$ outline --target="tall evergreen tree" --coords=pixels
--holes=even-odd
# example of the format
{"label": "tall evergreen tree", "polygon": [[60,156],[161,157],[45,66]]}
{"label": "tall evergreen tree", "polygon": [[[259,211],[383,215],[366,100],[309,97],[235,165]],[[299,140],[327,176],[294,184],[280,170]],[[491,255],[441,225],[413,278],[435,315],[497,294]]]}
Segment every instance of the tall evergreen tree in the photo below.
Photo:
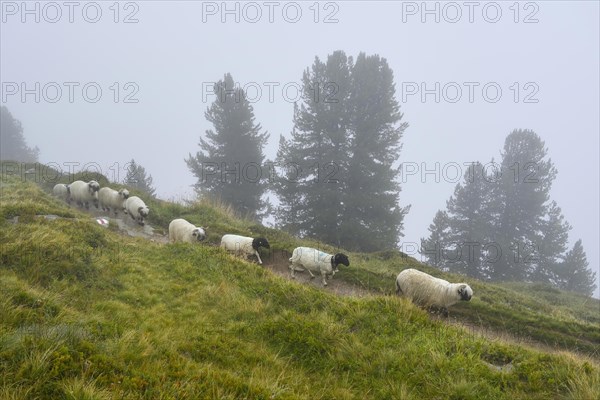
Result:
{"label": "tall evergreen tree", "polygon": [[216,198],[230,205],[242,215],[258,218],[265,207],[265,203],[261,198],[267,188],[262,175],[264,157],[263,149],[268,138],[268,132],[261,133],[261,124],[256,124],[253,109],[242,88],[236,86],[231,74],[226,74],[223,80],[218,81],[214,86],[215,100],[205,113],[205,117],[215,127],[206,131],[206,139],[201,137],[199,145],[201,149],[195,156],[191,155],[185,160],[190,170],[198,179],[195,188],[198,193]]}
{"label": "tall evergreen tree", "polygon": [[446,265],[450,271],[458,272],[477,278],[486,278],[488,273],[486,261],[492,259],[486,256],[490,241],[490,225],[493,213],[491,208],[490,187],[491,183],[481,163],[477,162],[470,165],[464,175],[463,183],[456,186],[454,194],[447,203],[448,213],[450,217],[451,232],[448,240],[457,247],[456,260],[448,260]]}
{"label": "tall evergreen tree", "polygon": [[[556,173],[543,142],[535,133],[525,130],[515,130],[506,139],[500,167],[495,173],[486,174],[483,167],[478,163],[468,170],[463,183],[457,185],[453,195],[447,203],[447,211],[438,211],[430,228],[430,237],[422,240],[422,252],[431,264],[446,270],[455,271],[482,279],[548,282],[560,287],[587,293],[594,290],[594,275],[586,269],[587,263],[580,241],[566,256],[569,226],[556,202],[550,200],[549,192]],[[437,245],[441,250],[436,253],[431,251]],[[475,248],[476,244],[484,244],[480,249]]]}
{"label": "tall evergreen tree", "polygon": [[534,267],[528,277],[528,280],[540,282],[556,282],[555,272],[558,268],[568,247],[568,233],[571,228],[570,224],[565,220],[561,210],[554,200],[549,205],[547,215],[543,222],[543,229],[538,235],[536,253],[538,259],[533,263]]}
{"label": "tall evergreen tree", "polygon": [[589,264],[583,248],[581,239],[579,239],[571,250],[566,253],[563,263],[559,265],[557,269],[558,285],[561,289],[577,292],[591,297],[596,287],[595,281],[596,279],[596,273],[587,268]]}
{"label": "tall evergreen tree", "polygon": [[126,176],[123,182],[126,185],[131,187],[142,191],[152,197],[155,197],[155,189],[153,186],[153,179],[151,175],[148,175],[144,167],[137,163],[132,159],[128,165],[127,172]]}
{"label": "tall evergreen tree", "polygon": [[[386,61],[378,56],[359,55],[356,63],[342,51],[336,51],[324,62],[316,58],[314,64],[303,74],[303,92],[302,103],[295,107],[293,132],[290,139],[281,138],[277,161],[280,166],[301,166],[302,172],[299,177],[297,168],[288,168],[288,173],[273,186],[281,203],[276,215],[278,224],[296,234],[313,237],[350,249],[368,251],[396,247],[406,209],[398,206],[399,186],[397,180],[398,170],[394,165],[399,156],[401,135],[408,124],[400,122],[402,116],[394,96],[393,74]],[[320,96],[315,96],[315,89],[323,89]]]}
{"label": "tall evergreen tree", "polygon": [[497,262],[491,265],[491,277],[496,280],[526,280],[536,268],[535,263],[539,259],[540,233],[545,231],[545,220],[549,210],[549,192],[557,172],[551,160],[547,158],[547,150],[544,143],[538,135],[529,130],[515,130],[506,138],[500,167],[502,174],[494,188],[493,197],[498,214],[495,223],[496,234],[494,239],[500,246],[502,253]]}
{"label": "tall evergreen tree", "polygon": [[427,239],[423,238],[421,240],[421,254],[426,258],[426,262],[441,269],[446,270],[446,251],[454,249],[449,249],[450,245],[450,219],[446,211],[439,210],[436,214],[432,223],[428,228],[430,235]]}
{"label": "tall evergreen tree", "polygon": [[[489,278],[488,262],[496,257],[497,249],[490,241],[492,234],[490,225],[493,219],[494,212],[491,207],[492,203],[490,195],[491,183],[490,179],[481,163],[476,162],[471,164],[464,174],[463,181],[455,186],[454,193],[447,202],[447,211],[438,211],[429,229],[430,235],[428,239],[422,239],[421,253],[427,257],[429,263],[442,269],[463,274],[481,279]],[[437,253],[432,253],[433,249],[437,249]]]}
{"label": "tall evergreen tree", "polygon": [[340,244],[339,227],[344,210],[341,205],[346,189],[346,180],[348,145],[348,114],[347,110],[350,73],[353,58],[348,58],[343,52],[337,51],[328,57],[327,62],[322,62],[317,56],[311,68],[304,71],[302,79],[302,104],[294,106],[294,126],[290,140],[281,137],[277,158],[277,164],[284,169],[284,177],[275,181],[274,190],[280,199],[280,206],[277,210],[276,215],[279,226],[299,236],[318,238],[329,243]]}
{"label": "tall evergreen tree", "polygon": [[346,195],[344,203],[344,216],[341,222],[340,233],[342,242],[349,248],[364,251],[395,248],[402,233],[404,217],[410,207],[400,207],[399,200],[400,186],[398,180],[399,170],[396,165],[400,155],[402,134],[409,124],[401,121],[403,116],[395,96],[395,88],[393,73],[386,60],[377,55],[367,56],[360,52],[351,72],[351,89],[349,101],[350,164],[348,169]]}
{"label": "tall evergreen tree", "polygon": [[39,151],[38,147],[30,148],[27,144],[23,132],[23,128],[21,122],[13,117],[6,106],[0,106],[0,159],[25,162],[34,162],[38,161]]}

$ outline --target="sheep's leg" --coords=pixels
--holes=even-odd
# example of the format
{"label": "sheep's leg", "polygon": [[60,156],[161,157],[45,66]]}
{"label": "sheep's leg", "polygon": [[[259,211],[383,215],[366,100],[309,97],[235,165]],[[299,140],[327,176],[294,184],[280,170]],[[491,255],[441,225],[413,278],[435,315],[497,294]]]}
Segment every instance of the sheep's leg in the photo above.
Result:
{"label": "sheep's leg", "polygon": [[295,278],[295,272],[302,272],[306,270],[306,269],[292,263],[289,267],[291,271],[291,276],[294,280]]}
{"label": "sheep's leg", "polygon": [[315,277],[315,276],[310,269],[306,269],[309,273],[311,277],[310,279],[314,279]]}
{"label": "sheep's leg", "polygon": [[326,273],[324,270],[321,270],[321,273],[323,286],[327,286],[326,277],[327,274]]}
{"label": "sheep's leg", "polygon": [[262,261],[258,252],[258,251],[255,250],[255,254],[258,259],[259,264],[263,265],[262,264]]}

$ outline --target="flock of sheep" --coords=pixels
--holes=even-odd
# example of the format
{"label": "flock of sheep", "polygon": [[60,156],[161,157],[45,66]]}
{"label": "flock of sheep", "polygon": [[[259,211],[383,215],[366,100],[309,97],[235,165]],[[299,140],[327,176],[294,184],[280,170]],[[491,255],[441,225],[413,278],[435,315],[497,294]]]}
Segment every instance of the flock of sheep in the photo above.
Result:
{"label": "flock of sheep", "polygon": [[78,180],[68,185],[64,184],[56,184],[53,189],[53,194],[57,197],[62,199],[69,204],[74,201],[79,206],[89,209],[91,203],[98,209],[100,205],[104,211],[110,212],[112,210],[117,215],[120,210],[129,215],[137,222],[141,225],[144,225],[144,220],[148,215],[150,210],[139,196],[129,196],[128,189],[122,189],[117,191],[108,187],[101,188],[98,182],[93,180],[88,182]]}
{"label": "flock of sheep", "polygon": [[[91,204],[108,212],[112,211],[117,215],[120,210],[132,217],[138,224],[142,225],[150,210],[138,196],[129,196],[127,189],[115,190],[108,187],[101,188],[97,181],[90,182],[76,181],[68,185],[58,184],[53,187],[53,194],[70,204],[74,201],[79,206],[88,209]],[[396,294],[405,296],[417,304],[426,307],[441,307],[445,309],[460,301],[470,301],[473,291],[467,283],[453,283],[437,278],[415,269],[405,269],[396,277]],[[339,265],[350,266],[349,258],[343,252],[332,255],[310,247],[296,247],[289,259],[291,275],[295,279],[295,272],[308,271],[312,280],[315,276],[313,272],[320,272],[323,286],[327,286],[326,276],[334,277]],[[267,239],[260,237],[254,238],[230,234],[225,234],[221,240],[221,247],[237,256],[256,256],[259,264],[263,264],[258,251],[260,247],[271,248]],[[169,223],[169,240],[173,242],[196,243],[207,239],[204,227],[197,227],[184,219],[178,218]]]}

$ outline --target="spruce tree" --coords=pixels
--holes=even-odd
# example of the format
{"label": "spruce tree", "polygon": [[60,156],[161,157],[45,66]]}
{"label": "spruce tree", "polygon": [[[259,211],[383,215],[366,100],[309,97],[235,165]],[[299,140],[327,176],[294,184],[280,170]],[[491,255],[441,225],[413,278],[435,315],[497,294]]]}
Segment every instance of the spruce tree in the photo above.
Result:
{"label": "spruce tree", "polygon": [[349,102],[349,122],[348,126],[350,142],[349,165],[344,203],[344,215],[341,222],[340,232],[341,240],[348,248],[363,251],[371,251],[395,248],[402,233],[404,217],[410,207],[401,207],[399,203],[400,186],[398,181],[399,169],[396,164],[399,159],[403,132],[409,125],[405,122],[401,122],[403,116],[395,96],[395,88],[393,73],[386,60],[377,55],[368,56],[360,53],[351,71],[351,88]]}
{"label": "spruce tree", "polygon": [[[455,271],[482,279],[545,282],[567,288],[566,277],[575,270],[580,278],[573,280],[583,287],[580,291],[585,292],[594,281],[585,268],[580,244],[566,255],[569,226],[556,202],[550,200],[549,192],[557,172],[547,154],[543,141],[533,131],[515,130],[506,138],[501,163],[496,170],[487,174],[479,162],[468,170],[463,183],[457,185],[453,195],[447,203],[447,211],[437,213],[430,230],[430,237],[422,240],[422,253],[428,257],[430,263],[446,270]],[[440,242],[441,256],[433,258],[427,254],[436,242]],[[480,249],[475,248],[476,244],[482,244]],[[455,251],[462,246],[462,252]],[[472,246],[464,246],[470,242]]]}
{"label": "spruce tree", "polygon": [[528,280],[539,282],[550,282],[554,283],[556,281],[555,272],[560,264],[568,247],[568,233],[571,228],[569,223],[565,219],[560,208],[554,200],[549,205],[547,215],[543,222],[543,230],[538,234],[536,254],[539,259],[535,260],[534,267],[528,277]]}
{"label": "spruce tree", "polygon": [[470,165],[465,172],[463,183],[456,186],[454,194],[447,203],[449,222],[451,229],[447,239],[457,249],[453,259],[446,258],[446,267],[451,271],[478,278],[485,278],[488,274],[486,261],[491,260],[487,255],[488,250],[495,253],[495,249],[490,242],[490,225],[493,213],[491,208],[490,187],[490,180],[481,163],[477,162]]}
{"label": "spruce tree", "polygon": [[127,166],[127,173],[123,183],[128,186],[132,188],[137,189],[147,194],[152,197],[155,197],[155,189],[153,186],[153,179],[151,175],[148,175],[144,167],[136,163],[133,158]]}
{"label": "spruce tree", "polygon": [[591,296],[596,287],[595,281],[596,279],[596,273],[588,269],[588,263],[586,254],[583,248],[581,239],[579,239],[571,250],[566,253],[563,263],[559,264],[557,270],[558,286],[562,289],[577,292],[587,296]]}
{"label": "spruce tree", "polygon": [[199,145],[201,150],[194,155],[190,154],[185,160],[190,170],[198,179],[194,187],[199,194],[217,199],[231,206],[241,215],[258,219],[267,204],[261,199],[266,189],[266,178],[263,174],[264,160],[263,149],[268,138],[268,132],[261,133],[261,124],[256,124],[253,109],[242,88],[236,85],[230,73],[214,85],[215,99],[205,113],[205,117],[215,127],[206,131],[206,139],[201,137]]}
{"label": "spruce tree", "polygon": [[[494,186],[493,195],[497,216],[494,226],[496,233],[494,239],[499,245],[502,251],[498,261],[491,265],[491,277],[496,280],[509,280],[522,281],[530,277],[537,268],[536,263],[540,259],[539,250],[543,238],[539,232],[544,232],[545,220],[549,210],[549,192],[557,172],[551,160],[547,158],[547,150],[544,143],[538,135],[529,130],[516,130],[507,136],[502,154],[501,175]],[[550,253],[545,257],[552,257]]]}
{"label": "spruce tree", "polygon": [[335,51],[324,63],[316,56],[312,67],[304,71],[302,79],[302,103],[294,106],[294,127],[289,141],[281,136],[277,158],[277,166],[283,170],[282,176],[275,181],[273,188],[281,201],[276,213],[276,218],[279,226],[296,235],[315,238],[332,244],[341,245],[339,234],[340,219],[344,216],[343,202],[345,197],[348,147],[348,113],[347,109],[350,71],[352,60],[341,51]]}
{"label": "spruce tree", "polygon": [[6,160],[28,162],[38,162],[39,150],[37,147],[31,149],[27,144],[23,132],[23,128],[21,122],[13,117],[6,106],[0,106],[0,160]]}
{"label": "spruce tree", "polygon": [[421,240],[421,255],[425,257],[427,263],[441,269],[446,270],[446,259],[447,251],[450,250],[450,237],[451,237],[449,216],[446,211],[439,210],[436,214],[428,229],[430,234],[427,239],[423,238]]}
{"label": "spruce tree", "polygon": [[[401,233],[403,218],[408,209],[398,206],[400,188],[397,180],[398,170],[395,165],[399,157],[401,135],[408,124],[400,122],[402,116],[394,96],[395,92],[392,72],[384,58],[359,54],[356,63],[342,51],[336,51],[324,62],[316,58],[310,70],[306,70],[303,76],[302,104],[295,106],[293,131],[290,139],[281,138],[277,161],[277,165],[287,167],[287,172],[273,187],[281,203],[276,215],[278,224],[293,233],[316,238],[352,250],[371,251],[396,247]],[[314,91],[319,87],[325,89],[317,98]],[[295,166],[301,166],[301,174]]]}

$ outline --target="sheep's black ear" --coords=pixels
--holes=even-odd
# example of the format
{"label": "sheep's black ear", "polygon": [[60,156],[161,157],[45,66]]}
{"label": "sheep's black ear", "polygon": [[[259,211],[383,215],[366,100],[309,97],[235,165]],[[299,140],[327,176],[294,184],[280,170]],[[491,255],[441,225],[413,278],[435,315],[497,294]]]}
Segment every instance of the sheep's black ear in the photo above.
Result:
{"label": "sheep's black ear", "polygon": [[195,229],[192,233],[192,236],[197,236],[198,233]]}
{"label": "sheep's black ear", "polygon": [[143,208],[141,205],[139,208],[138,206],[138,213],[140,213],[140,215]]}

